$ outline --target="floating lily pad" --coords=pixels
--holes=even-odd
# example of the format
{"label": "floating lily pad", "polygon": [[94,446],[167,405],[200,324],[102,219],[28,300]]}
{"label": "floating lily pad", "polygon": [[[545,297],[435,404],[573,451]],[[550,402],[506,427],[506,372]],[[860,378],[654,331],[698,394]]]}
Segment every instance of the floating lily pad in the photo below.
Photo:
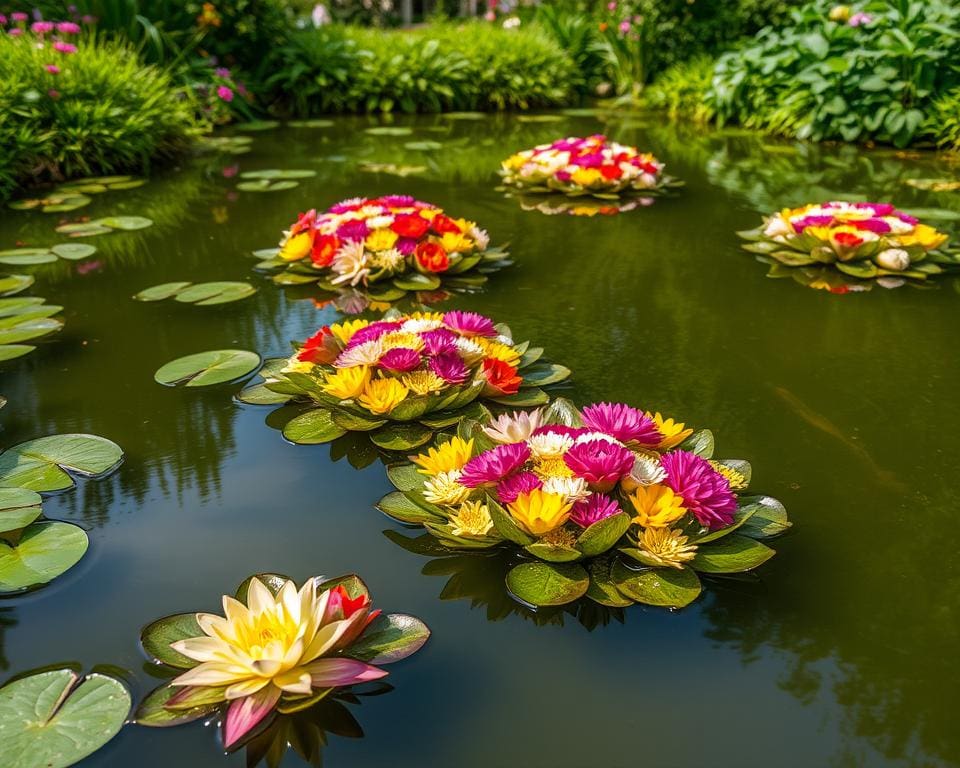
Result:
{"label": "floating lily pad", "polygon": [[42,509],[42,499],[36,492],[22,488],[0,488],[0,533],[18,530],[32,523],[40,516]]}
{"label": "floating lily pad", "polygon": [[45,305],[43,299],[38,297],[12,297],[0,299],[0,361],[13,359],[33,351],[35,347],[19,343],[43,337],[62,329],[64,323],[59,319],[51,316],[61,311],[62,307],[54,305]]}
{"label": "floating lily pad", "polygon": [[70,260],[81,260],[89,257],[96,253],[97,249],[94,245],[79,243],[65,243],[53,246],[50,250],[55,255],[63,259]]}
{"label": "floating lily pad", "polygon": [[487,118],[486,114],[482,112],[460,111],[458,112],[449,112],[442,115],[443,118],[451,120],[480,121]]}
{"label": "floating lily pad", "polygon": [[413,131],[412,128],[400,126],[376,126],[365,129],[365,133],[375,136],[392,136],[396,137],[412,135]]}
{"label": "floating lily pad", "polygon": [[299,415],[286,424],[283,430],[283,436],[292,442],[299,444],[320,444],[330,442],[348,432],[333,420],[331,412],[322,408],[316,408]]}
{"label": "floating lily pad", "polygon": [[518,115],[516,118],[517,121],[523,123],[546,123],[559,122],[564,118],[560,115],[550,114],[542,114],[538,115]]}
{"label": "floating lily pad", "polygon": [[575,601],[586,593],[589,585],[589,576],[582,566],[575,564],[528,562],[516,566],[506,575],[506,585],[511,594],[522,602],[535,607],[561,605]]}
{"label": "floating lily pad", "polygon": [[78,762],[107,744],[121,729],[131,708],[131,697],[125,686],[114,678],[99,674],[91,674],[83,678],[67,668],[34,674],[9,683],[0,689],[0,764],[8,768],[65,768]]}
{"label": "floating lily pad", "polygon": [[22,275],[14,274],[0,276],[0,297],[11,296],[19,293],[31,286],[36,279],[31,275]]}
{"label": "floating lily pad", "polygon": [[261,358],[257,353],[239,349],[222,349],[209,351],[188,355],[169,362],[156,371],[154,378],[157,382],[168,386],[183,385],[189,387],[210,386],[230,382],[244,377],[256,370],[260,366]]}
{"label": "floating lily pad", "polygon": [[419,619],[405,614],[381,614],[367,628],[360,639],[349,647],[349,656],[376,665],[392,663],[408,657],[422,648],[429,638],[431,633],[427,626]]}
{"label": "floating lily pad", "polygon": [[0,251],[0,263],[4,264],[21,266],[34,265],[53,262],[57,260],[56,255],[46,248],[17,248]]}
{"label": "floating lily pad", "polygon": [[140,216],[115,216],[98,219],[92,222],[111,229],[118,229],[126,231],[140,230],[148,227],[152,225],[153,221],[148,218]]}
{"label": "floating lily pad", "polygon": [[155,285],[141,291],[134,295],[133,298],[139,301],[147,302],[158,301],[170,298],[185,288],[192,284],[189,282],[182,281],[180,282],[171,282]]}
{"label": "floating lily pad", "polygon": [[305,169],[267,169],[263,170],[244,172],[240,176],[245,179],[261,179],[274,180],[310,178],[316,176],[316,171]]}
{"label": "floating lily pad", "polygon": [[222,281],[194,284],[187,282],[174,282],[161,284],[144,290],[133,296],[136,300],[148,302],[174,298],[177,302],[194,304],[200,306],[209,306],[227,303],[243,299],[255,294],[257,290],[255,286],[245,282]]}
{"label": "floating lily pad", "polygon": [[422,141],[414,141],[405,143],[404,148],[415,151],[435,151],[443,148],[443,144],[439,142],[427,140]]}
{"label": "floating lily pad", "polygon": [[960,220],[960,212],[946,209],[936,208],[911,208],[909,209],[901,209],[901,212],[922,220],[927,219],[941,221],[956,221]]}
{"label": "floating lily pad", "polygon": [[238,131],[249,132],[254,132],[270,130],[274,129],[280,125],[279,121],[271,120],[255,120],[237,124],[233,128]]}
{"label": "floating lily pad", "polygon": [[34,351],[36,347],[28,345],[17,345],[10,344],[6,345],[0,345],[0,362],[17,358]]}
{"label": "floating lily pad", "polygon": [[260,180],[240,182],[236,188],[241,191],[256,192],[271,192],[291,189],[299,186],[299,182],[292,180],[279,180],[275,181],[268,179],[258,179]]}
{"label": "floating lily pad", "polygon": [[71,237],[87,237],[111,233],[113,229],[91,221],[89,222],[68,223],[56,227],[55,231],[61,234],[65,234]]}
{"label": "floating lily pad", "polygon": [[212,137],[202,137],[197,144],[203,150],[218,151],[226,154],[237,155],[244,154],[250,152],[253,139],[248,136],[216,136]]}
{"label": "floating lily pad", "polygon": [[141,644],[146,653],[156,661],[180,669],[188,669],[197,665],[195,661],[172,649],[171,644],[180,640],[198,637],[203,634],[196,620],[196,613],[188,613],[168,616],[153,622],[143,629],[141,633]]}
{"label": "floating lily pad", "polygon": [[0,594],[15,592],[48,583],[74,566],[84,555],[88,547],[87,534],[78,526],[67,523],[46,521],[31,524],[24,529],[15,545],[0,539]]}
{"label": "floating lily pad", "polygon": [[699,596],[702,588],[698,577],[688,566],[681,569],[667,568],[658,568],[635,571],[618,562],[613,566],[612,575],[614,582],[621,593],[637,602],[650,605],[675,608],[685,607]]}
{"label": "floating lily pad", "polygon": [[38,209],[45,213],[69,212],[85,206],[91,202],[91,198],[77,190],[73,191],[64,190],[59,192],[55,192],[43,198],[33,198],[16,200],[9,203],[8,207],[14,210],[33,210]]}
{"label": "floating lily pad", "polygon": [[308,119],[304,120],[298,120],[290,121],[286,124],[291,127],[300,128],[326,128],[334,126],[334,121],[326,119]]}
{"label": "floating lily pad", "polygon": [[365,162],[358,165],[360,171],[372,173],[384,173],[401,177],[405,177],[425,172],[427,170],[427,166],[405,165],[401,165],[390,163],[381,163]]}
{"label": "floating lily pad", "polygon": [[122,460],[123,452],[119,446],[106,438],[88,434],[59,434],[23,442],[5,450],[0,456],[0,487],[17,487],[30,489],[41,493],[62,491],[74,486],[72,475],[87,477],[101,477],[117,468]]}

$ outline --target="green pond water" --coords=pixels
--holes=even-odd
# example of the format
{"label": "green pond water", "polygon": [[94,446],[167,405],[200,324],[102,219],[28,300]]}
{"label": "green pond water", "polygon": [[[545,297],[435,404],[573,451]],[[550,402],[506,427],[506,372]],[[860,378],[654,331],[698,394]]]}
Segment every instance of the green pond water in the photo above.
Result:
{"label": "green pond water", "polygon": [[[43,589],[0,601],[0,679],[50,664],[110,665],[130,683],[136,700],[157,684],[137,644],[141,626],[166,614],[218,608],[219,597],[255,571],[293,575],[361,573],[380,608],[419,615],[435,633],[423,652],[389,669],[394,690],[350,708],[364,734],[334,715],[322,757],[327,766],[544,766],[959,766],[960,584],[956,435],[960,429],[957,283],[945,278],[932,286],[840,295],[766,277],[767,267],[742,251],[735,231],[756,226],[763,211],[840,196],[896,201],[902,207],[960,208],[960,193],[919,191],[905,180],[957,175],[941,157],[774,142],[743,134],[677,129],[657,118],[568,116],[559,121],[417,119],[409,136],[367,135],[367,119],[344,119],[327,128],[285,128],[255,133],[248,155],[205,155],[134,190],[102,194],[77,215],[148,215],[153,228],[90,238],[100,251],[90,260],[37,267],[32,293],[64,306],[65,329],[27,357],[0,365],[2,445],[58,432],[89,432],[113,439],[127,452],[119,472],[45,501],[46,516],[77,522],[89,530],[91,549],[77,567]],[[708,581],[703,598],[679,613],[636,606],[622,611],[588,606],[532,613],[510,599],[503,588],[504,557],[429,557],[417,552],[417,532],[401,528],[373,508],[390,486],[377,457],[346,445],[298,446],[284,442],[270,409],[234,403],[235,386],[187,390],[156,385],[152,373],[170,358],[234,345],[274,357],[339,314],[336,306],[313,301],[311,289],[283,289],[252,270],[251,250],[272,246],[299,211],[353,196],[408,192],[482,224],[496,245],[509,241],[516,265],[493,276],[485,290],[438,304],[488,313],[574,371],[563,393],[579,402],[621,400],[715,430],[720,456],[747,458],[754,466],[752,489],[781,499],[795,524],[757,578]],[[573,217],[529,210],[496,190],[498,161],[514,151],[555,137],[600,132],[651,149],[687,187],[620,216]],[[84,767],[245,766],[244,754],[223,755],[214,728],[198,723],[166,731],[129,726]],[[246,280],[260,287],[255,297],[220,307],[134,302],[133,293],[162,281]],[[10,211],[0,214],[0,245],[57,243],[56,215]],[[236,172],[268,168],[316,169],[293,190],[264,194],[236,191]],[[415,175],[371,172],[364,163],[421,166]],[[440,149],[406,149],[410,141],[440,142]],[[308,765],[290,750],[283,766]]]}

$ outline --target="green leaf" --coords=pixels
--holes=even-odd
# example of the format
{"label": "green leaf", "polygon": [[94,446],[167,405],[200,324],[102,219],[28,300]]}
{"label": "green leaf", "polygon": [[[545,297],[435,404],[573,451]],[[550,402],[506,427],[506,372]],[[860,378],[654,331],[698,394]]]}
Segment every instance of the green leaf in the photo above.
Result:
{"label": "green leaf", "polygon": [[292,180],[281,180],[273,181],[266,179],[261,179],[254,181],[247,181],[238,183],[236,188],[241,191],[256,192],[270,192],[281,191],[291,189],[299,186],[299,182]]}
{"label": "green leaf", "polygon": [[430,630],[420,619],[404,614],[380,614],[367,628],[360,637],[346,651],[348,656],[376,665],[382,665],[392,663],[408,657],[421,649],[430,637]]}
{"label": "green leaf", "polygon": [[178,669],[189,669],[197,666],[198,662],[181,654],[170,647],[173,642],[186,639],[200,637],[204,635],[196,620],[196,613],[185,613],[168,616],[157,620],[146,626],[141,632],[141,644],[145,652],[154,660]]}
{"label": "green leaf", "polygon": [[589,578],[585,569],[577,564],[555,564],[540,562],[532,562],[519,564],[509,571],[505,579],[508,590],[519,601],[534,607],[563,605],[574,601],[586,594],[589,584]]}
{"label": "green leaf", "polygon": [[739,499],[741,514],[749,511],[753,513],[740,529],[741,534],[756,539],[766,539],[775,537],[783,533],[791,527],[785,508],[778,500],[768,496],[744,496]]}
{"label": "green leaf", "polygon": [[97,249],[94,245],[79,243],[66,243],[56,245],[51,248],[51,252],[62,259],[71,260],[81,260],[89,257],[96,253]]}
{"label": "green leaf", "polygon": [[112,739],[121,729],[131,708],[131,697],[125,686],[114,678],[98,674],[90,674],[78,684],[80,677],[68,668],[35,674],[9,683],[0,689],[0,764],[9,768],[66,768],[95,752]]}
{"label": "green leaf", "polygon": [[255,352],[233,349],[221,349],[192,354],[170,361],[157,370],[154,377],[158,383],[170,386],[183,384],[188,387],[210,386],[230,382],[244,377],[256,370],[261,362],[260,356]]}
{"label": "green leaf", "polygon": [[499,397],[491,398],[492,402],[507,406],[516,407],[531,407],[549,404],[550,399],[549,395],[541,389],[534,387],[527,388],[525,387],[515,394]]}
{"label": "green leaf", "polygon": [[597,556],[611,549],[620,539],[631,525],[631,519],[629,515],[622,511],[594,523],[584,530],[578,539],[576,545],[579,550],[587,557]]}
{"label": "green leaf", "polygon": [[633,601],[620,593],[611,576],[613,561],[611,557],[603,557],[594,559],[587,564],[590,579],[590,583],[585,596],[601,605],[609,607],[626,607],[632,605]]}
{"label": "green leaf", "polygon": [[332,589],[338,586],[342,586],[350,599],[355,599],[363,595],[370,596],[369,590],[367,586],[360,577],[355,574],[346,574],[341,576],[332,578],[316,577],[316,586],[318,593]]}
{"label": "green leaf", "polygon": [[0,329],[0,344],[7,345],[39,338],[61,330],[63,326],[63,322],[55,318],[42,317],[31,319],[23,319],[10,327]]}
{"label": "green leaf", "polygon": [[572,427],[582,427],[583,423],[581,415],[579,411],[571,401],[565,398],[557,398],[544,410],[544,423],[549,424],[560,424]]}
{"label": "green leaf", "polygon": [[305,120],[296,120],[288,121],[287,124],[289,127],[300,128],[325,128],[332,127],[336,124],[333,120],[323,119],[307,119]]}
{"label": "green leaf", "polygon": [[15,265],[34,265],[47,263],[51,263],[57,261],[56,255],[46,249],[25,248],[6,251],[0,251],[0,264]]}
{"label": "green leaf", "polygon": [[[236,131],[251,132],[255,132],[271,130],[276,128],[280,125],[279,121],[273,120],[253,120],[248,122],[238,123],[233,126]],[[226,137],[237,140],[247,137]]]}
{"label": "green leaf", "polygon": [[570,369],[564,366],[550,363],[543,363],[529,367],[521,372],[523,379],[522,387],[533,386],[544,386],[562,381],[568,378],[571,373]]}
{"label": "green leaf", "polygon": [[171,282],[160,284],[145,289],[132,296],[136,300],[146,302],[158,301],[170,298],[185,288],[191,285],[191,282]]}
{"label": "green leaf", "polygon": [[422,445],[429,441],[434,434],[434,430],[422,424],[414,422],[405,422],[403,423],[391,423],[375,431],[370,433],[370,439],[377,446],[387,450],[398,451],[413,449]]}
{"label": "green leaf", "polygon": [[395,137],[412,135],[413,131],[411,128],[398,126],[376,126],[365,129],[365,133],[376,136],[395,136]]}
{"label": "green leaf", "polygon": [[739,534],[731,534],[698,549],[696,556],[691,562],[691,567],[700,572],[721,574],[745,572],[756,568],[772,557],[776,553],[771,548],[752,538]]}
{"label": "green leaf", "polygon": [[694,453],[705,459],[710,459],[713,455],[715,446],[713,433],[708,429],[702,429],[695,432],[678,446],[680,449]]}
{"label": "green leaf", "polygon": [[261,383],[251,385],[241,390],[234,398],[240,402],[252,405],[276,405],[286,403],[291,400],[291,396],[286,394],[276,392],[270,389],[265,384]]}
{"label": "green leaf", "polygon": [[403,145],[405,149],[413,151],[433,151],[443,149],[443,144],[439,142],[430,140],[425,140],[423,141],[415,141],[407,142]]}
{"label": "green leaf", "polygon": [[387,472],[388,478],[399,491],[404,492],[421,489],[424,483],[426,476],[418,471],[417,466],[409,463],[395,464],[387,467]]}
{"label": "green leaf", "polygon": [[13,275],[7,275],[0,277],[0,297],[10,296],[19,293],[28,288],[34,283],[35,278],[31,275],[23,275],[15,274]]}
{"label": "green leaf", "polygon": [[213,306],[240,300],[253,295],[258,290],[253,285],[243,282],[220,281],[195,284],[176,292],[174,298],[177,302],[194,304],[198,306]]}
{"label": "green leaf", "polygon": [[23,531],[15,547],[0,539],[0,593],[13,592],[48,583],[74,566],[84,555],[88,547],[87,534],[78,526],[61,522],[41,522],[32,524]]}
{"label": "green leaf", "polygon": [[280,574],[270,573],[256,573],[246,578],[238,587],[234,595],[237,600],[242,603],[247,604],[249,587],[254,578],[260,581],[275,598],[278,595],[283,587],[288,581],[292,581],[288,576]]}
{"label": "green leaf", "polygon": [[434,290],[440,287],[441,283],[441,279],[434,275],[427,275],[416,272],[411,272],[406,274],[395,277],[392,282],[398,288],[407,291],[425,291]]}
{"label": "green leaf", "polygon": [[17,358],[34,351],[36,347],[28,345],[18,345],[0,344],[0,362]]}
{"label": "green leaf", "polygon": [[554,545],[538,541],[523,548],[528,552],[528,553],[537,558],[544,561],[554,563],[560,563],[576,561],[583,557],[582,553],[576,549],[568,547]]}
{"label": "green leaf", "polygon": [[42,498],[34,491],[22,488],[10,487],[0,487],[0,533],[17,530],[23,528],[36,520],[42,512]]}
{"label": "green leaf", "polygon": [[[164,684],[155,689],[145,697],[136,710],[133,717],[133,722],[139,725],[151,727],[169,727],[192,722],[212,714],[221,706],[223,700],[201,704],[185,709],[167,709],[165,705],[175,695],[183,691],[183,687]],[[222,696],[224,689],[218,688],[213,690]]]}
{"label": "green leaf", "polygon": [[69,473],[89,477],[103,476],[118,467],[123,457],[120,447],[108,439],[88,434],[63,434],[44,437],[18,444],[0,454],[0,486],[26,488],[42,493],[64,490],[72,487],[74,482]]}
{"label": "green leaf", "polygon": [[283,435],[286,439],[298,444],[321,444],[330,442],[347,433],[348,431],[334,421],[331,411],[321,408],[314,408],[294,418],[286,424],[283,430]]}
{"label": "green leaf", "polygon": [[[393,491],[385,496],[377,503],[376,507],[385,514],[401,523],[418,525],[428,522],[444,523],[446,519],[422,507],[399,491]],[[0,521],[4,520],[0,511]]]}
{"label": "green leaf", "polygon": [[521,546],[529,546],[536,540],[517,525],[504,507],[499,504],[489,493],[487,499],[488,510],[495,528],[502,537]]}
{"label": "green leaf", "polygon": [[936,208],[912,208],[908,209],[901,209],[902,212],[919,219],[927,219],[939,221],[960,221],[960,212],[946,209]]}
{"label": "green leaf", "polygon": [[694,601],[700,594],[702,587],[696,573],[686,566],[681,569],[667,568],[657,568],[635,571],[628,568],[618,561],[612,569],[613,580],[621,594],[639,603],[650,605],[674,608],[682,608]]}
{"label": "green leaf", "polygon": [[116,216],[112,217],[107,217],[91,221],[90,225],[105,227],[112,229],[117,229],[125,231],[132,231],[144,229],[152,226],[154,222],[148,218],[140,216]]}
{"label": "green leaf", "polygon": [[246,179],[255,179],[278,180],[301,179],[314,177],[318,174],[315,170],[297,169],[264,169],[266,170],[249,171],[240,174],[240,177]]}

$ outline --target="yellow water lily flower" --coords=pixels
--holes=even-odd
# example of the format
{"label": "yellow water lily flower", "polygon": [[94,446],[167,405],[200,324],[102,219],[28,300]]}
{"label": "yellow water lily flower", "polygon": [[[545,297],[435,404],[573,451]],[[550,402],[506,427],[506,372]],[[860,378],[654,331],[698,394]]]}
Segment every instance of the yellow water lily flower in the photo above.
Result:
{"label": "yellow water lily flower", "polygon": [[436,447],[430,447],[427,452],[411,458],[412,462],[420,467],[420,474],[437,475],[443,472],[458,471],[463,468],[472,456],[474,445],[473,438],[466,441],[458,436]]}
{"label": "yellow water lily flower", "polygon": [[447,386],[446,382],[431,370],[418,370],[402,375],[401,382],[417,395],[424,395],[439,392]]}
{"label": "yellow water lily flower", "polygon": [[408,396],[409,390],[399,380],[392,378],[377,378],[369,381],[359,397],[359,403],[374,414],[385,414],[391,411]]}
{"label": "yellow water lily flower", "polygon": [[329,328],[331,333],[341,346],[346,346],[354,334],[359,330],[366,327],[371,323],[367,320],[361,319],[355,319],[353,320],[347,320],[330,325]]}
{"label": "yellow water lily flower", "polygon": [[327,374],[322,389],[327,393],[342,400],[357,398],[366,388],[370,381],[371,373],[371,367],[364,365],[338,369],[335,372]]}
{"label": "yellow water lily flower", "polygon": [[424,498],[432,504],[454,506],[466,501],[470,497],[471,490],[458,482],[462,472],[458,469],[438,473],[424,482]]}
{"label": "yellow water lily flower", "polygon": [[383,229],[377,229],[369,233],[365,241],[366,248],[372,251],[379,251],[391,249],[396,243],[399,235],[391,229],[385,228]]}
{"label": "yellow water lily flower", "polygon": [[658,484],[644,486],[638,486],[628,497],[636,513],[633,520],[640,525],[646,527],[665,527],[680,519],[688,511],[683,505],[683,499],[666,486]]}
{"label": "yellow water lily flower", "polygon": [[419,351],[423,348],[424,343],[421,337],[414,333],[399,331],[392,331],[379,338],[384,352],[396,348],[407,348]]}
{"label": "yellow water lily flower", "polygon": [[282,245],[278,255],[279,258],[287,262],[291,262],[303,259],[310,254],[313,243],[313,235],[309,231],[297,234],[287,238]]}
{"label": "yellow water lily flower", "polygon": [[493,522],[487,505],[479,501],[464,501],[456,512],[450,516],[449,521],[452,527],[451,532],[454,536],[471,537],[486,536],[493,528]]}
{"label": "yellow water lily flower", "polygon": [[928,225],[922,224],[916,224],[912,233],[897,236],[900,244],[906,246],[917,244],[921,246],[926,250],[932,250],[937,248],[944,244],[949,236]]}
{"label": "yellow water lily flower", "polygon": [[481,346],[486,357],[489,358],[503,361],[509,365],[516,367],[520,362],[521,356],[514,347],[483,337],[475,337],[474,341]]}
{"label": "yellow water lily flower", "polygon": [[507,508],[512,518],[525,530],[532,535],[541,536],[563,525],[569,517],[573,504],[566,497],[546,492],[538,488],[519,495],[515,501],[508,504]]}
{"label": "yellow water lily flower", "polygon": [[449,253],[466,253],[472,250],[474,246],[473,240],[467,236],[461,233],[446,232],[441,237],[441,246]]}
{"label": "yellow water lily flower", "polygon": [[708,463],[721,475],[727,479],[730,489],[734,491],[743,490],[747,488],[748,482],[745,476],[737,470],[720,462],[711,460]]}
{"label": "yellow water lily flower", "polygon": [[421,209],[418,214],[425,219],[433,221],[431,220],[434,218],[443,212],[439,209]]}
{"label": "yellow water lily flower", "polygon": [[693,429],[689,428],[685,428],[685,424],[674,420],[673,418],[665,418],[658,412],[652,414],[647,411],[646,415],[654,420],[657,428],[663,438],[656,448],[662,452],[667,451],[677,446],[693,434]]}
{"label": "yellow water lily flower", "polygon": [[681,569],[684,563],[693,559],[696,554],[697,545],[688,543],[688,537],[683,535],[678,531],[667,528],[647,528],[638,539],[638,549],[646,556],[644,560],[651,565]]}
{"label": "yellow water lily flower", "polygon": [[588,187],[603,179],[601,172],[594,168],[578,168],[571,176],[571,180],[576,184],[584,187]]}

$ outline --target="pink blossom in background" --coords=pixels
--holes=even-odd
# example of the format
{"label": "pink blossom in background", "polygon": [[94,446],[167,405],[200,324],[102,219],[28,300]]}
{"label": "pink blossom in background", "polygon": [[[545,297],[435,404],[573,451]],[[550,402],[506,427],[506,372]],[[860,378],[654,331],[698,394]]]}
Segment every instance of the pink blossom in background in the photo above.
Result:
{"label": "pink blossom in background", "polygon": [[77,24],[73,22],[61,22],[56,25],[56,29],[58,33],[67,35],[72,34],[79,34],[81,31],[81,27]]}
{"label": "pink blossom in background", "polygon": [[7,24],[8,20],[6,16],[2,14],[0,14],[0,26],[3,26]]}
{"label": "pink blossom in background", "polygon": [[232,178],[236,176],[239,170],[239,165],[234,164],[230,166],[223,168],[221,173],[224,178]]}
{"label": "pink blossom in background", "polygon": [[57,65],[49,64],[44,67],[48,73],[56,75],[60,73],[60,69]]}
{"label": "pink blossom in background", "polygon": [[60,98],[60,92],[55,89],[52,89],[48,90],[48,95],[51,99],[56,100]]}
{"label": "pink blossom in background", "polygon": [[84,14],[81,19],[82,23],[90,25],[96,24],[97,20],[97,17],[89,14]]}
{"label": "pink blossom in background", "polygon": [[215,76],[226,79],[230,78],[231,74],[229,69],[221,67],[217,67],[214,72]]}
{"label": "pink blossom in background", "polygon": [[21,12],[13,12],[11,15],[11,19],[16,22],[24,22],[28,20],[28,14]]}
{"label": "pink blossom in background", "polygon": [[621,33],[625,34],[630,31],[631,25],[629,20],[625,20],[620,23],[618,28]]}
{"label": "pink blossom in background", "polygon": [[60,41],[54,42],[53,48],[59,52],[69,55],[77,52],[77,46],[72,44]]}
{"label": "pink blossom in background", "polygon": [[36,34],[43,35],[51,32],[55,29],[55,25],[53,22],[43,21],[39,21],[31,24],[31,31]]}
{"label": "pink blossom in background", "polygon": [[871,15],[859,11],[851,16],[848,21],[848,25],[852,27],[857,27],[869,24],[873,20]]}
{"label": "pink blossom in background", "polygon": [[13,28],[8,31],[9,36],[18,36],[22,35],[23,31],[22,29],[18,28]]}
{"label": "pink blossom in background", "polygon": [[616,10],[617,6],[617,2],[609,2],[607,6],[607,10],[612,12]]}
{"label": "pink blossom in background", "polygon": [[224,85],[220,85],[217,89],[217,94],[220,99],[228,103],[232,101],[234,97],[234,93],[232,89]]}

